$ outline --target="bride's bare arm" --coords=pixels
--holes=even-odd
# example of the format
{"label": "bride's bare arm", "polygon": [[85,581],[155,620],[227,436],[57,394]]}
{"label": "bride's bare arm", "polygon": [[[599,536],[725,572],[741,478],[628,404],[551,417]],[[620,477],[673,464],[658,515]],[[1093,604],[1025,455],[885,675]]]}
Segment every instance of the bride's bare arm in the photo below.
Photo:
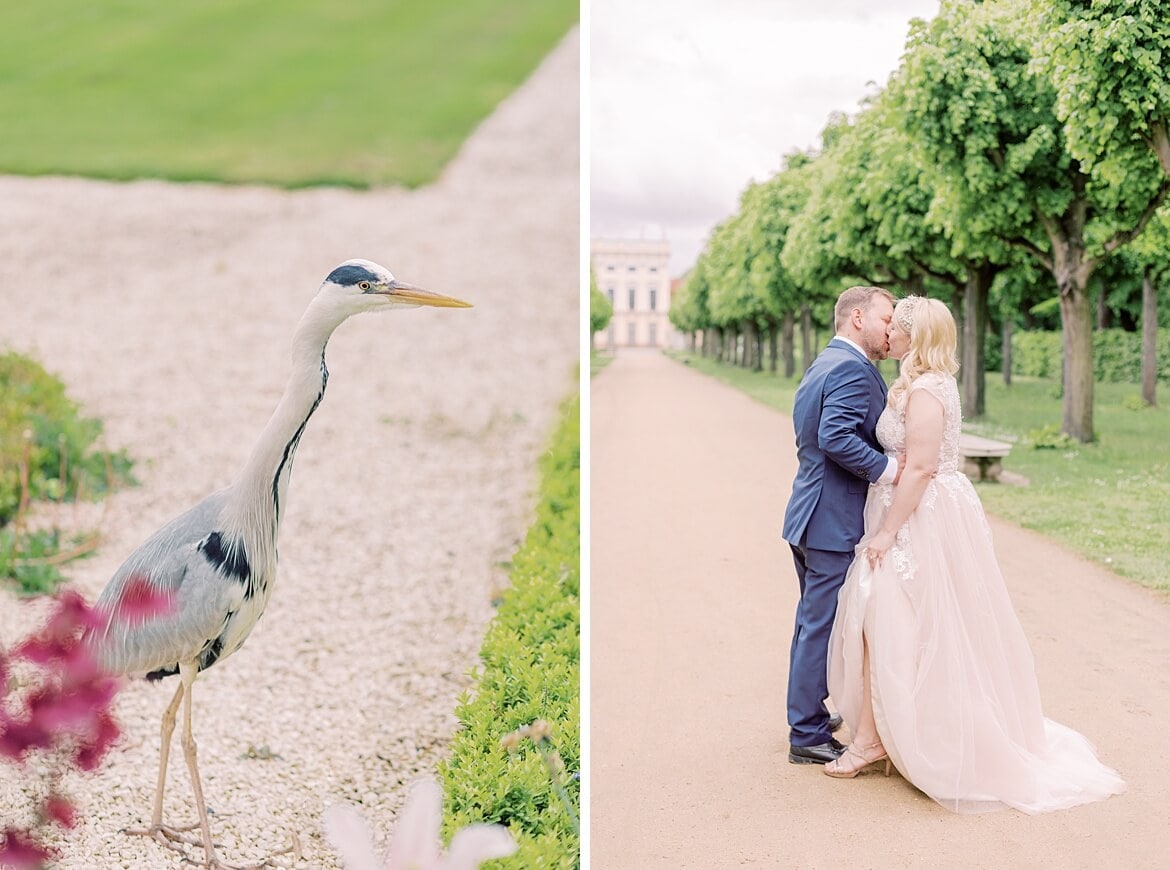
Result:
{"label": "bride's bare arm", "polygon": [[929,483],[937,468],[945,424],[945,414],[941,402],[925,388],[911,391],[908,398],[906,417],[906,444],[905,465],[894,493],[894,497],[880,528],[865,545],[871,564],[878,563],[894,543],[897,532],[916,509]]}

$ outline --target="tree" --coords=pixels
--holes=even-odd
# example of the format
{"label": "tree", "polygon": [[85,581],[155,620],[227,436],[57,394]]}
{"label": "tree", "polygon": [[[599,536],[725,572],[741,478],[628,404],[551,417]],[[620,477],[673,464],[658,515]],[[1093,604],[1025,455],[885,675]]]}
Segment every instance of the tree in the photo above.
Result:
{"label": "tree", "polygon": [[944,227],[957,253],[987,252],[990,244],[1007,243],[1027,252],[1051,273],[1059,291],[1064,357],[1062,431],[1081,442],[1093,440],[1092,311],[1087,286],[1093,271],[1111,252],[1136,237],[1170,190],[1170,181],[1161,175],[1152,159],[1144,166],[1134,162],[1122,185],[1088,175],[1065,148],[1062,128],[1055,115],[1056,93],[1048,79],[1031,62],[1034,39],[1019,0],[973,4],[964,0],[944,0],[939,16],[928,23],[914,22],[904,63],[906,125],[924,151],[936,192],[929,216]]}
{"label": "tree", "polygon": [[709,328],[711,322],[707,307],[708,287],[705,277],[704,256],[701,254],[672,300],[668,314],[668,318],[675,328],[689,335],[691,347],[694,350],[696,333],[703,331],[702,351],[705,356],[710,354],[714,343]]}
{"label": "tree", "polygon": [[[755,185],[751,185],[741,196],[741,209],[714,229],[706,249],[707,256],[706,269],[709,280],[708,310],[715,325],[722,327],[725,335],[732,334],[744,337],[742,364],[746,367],[756,365],[758,344],[757,327],[764,313],[762,300],[754,293],[748,279],[752,260],[758,253],[751,247],[751,208],[744,208],[744,200],[754,196]],[[725,347],[731,361],[735,361],[735,343]]]}
{"label": "tree", "polygon": [[752,255],[748,278],[752,292],[760,301],[763,320],[769,330],[771,357],[770,368],[774,373],[777,369],[777,338],[780,331],[785,377],[792,377],[795,372],[794,330],[797,316],[801,309],[804,294],[782,263],[782,255],[792,223],[802,211],[808,198],[807,173],[802,171],[812,159],[806,153],[796,152],[786,156],[783,169],[765,182],[752,187],[744,198],[744,207],[749,217],[749,245]]}
{"label": "tree", "polygon": [[590,268],[589,278],[590,294],[590,315],[591,337],[607,327],[612,317],[613,311],[612,305],[607,297],[601,293],[597,286],[594,271]]}

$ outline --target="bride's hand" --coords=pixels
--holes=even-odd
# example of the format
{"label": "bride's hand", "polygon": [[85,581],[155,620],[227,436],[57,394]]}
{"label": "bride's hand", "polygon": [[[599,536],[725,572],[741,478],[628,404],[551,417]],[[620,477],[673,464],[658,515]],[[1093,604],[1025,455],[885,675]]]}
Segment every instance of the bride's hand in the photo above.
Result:
{"label": "bride's hand", "polygon": [[897,534],[882,529],[868,540],[863,552],[868,561],[871,568],[880,565],[885,554],[893,545]]}

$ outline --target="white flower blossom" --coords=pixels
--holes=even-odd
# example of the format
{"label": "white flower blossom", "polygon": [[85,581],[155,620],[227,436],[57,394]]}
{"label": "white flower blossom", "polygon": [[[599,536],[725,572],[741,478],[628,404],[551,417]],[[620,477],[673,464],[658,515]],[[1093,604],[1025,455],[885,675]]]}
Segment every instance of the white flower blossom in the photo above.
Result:
{"label": "white flower blossom", "polygon": [[447,854],[442,856],[439,837],[443,793],[438,783],[430,778],[416,783],[406,805],[400,814],[385,862],[380,861],[375,851],[373,831],[357,810],[347,804],[328,807],[323,817],[327,839],[340,854],[345,870],[475,870],[481,862],[512,855],[518,847],[504,825],[478,824],[467,826],[456,833]]}

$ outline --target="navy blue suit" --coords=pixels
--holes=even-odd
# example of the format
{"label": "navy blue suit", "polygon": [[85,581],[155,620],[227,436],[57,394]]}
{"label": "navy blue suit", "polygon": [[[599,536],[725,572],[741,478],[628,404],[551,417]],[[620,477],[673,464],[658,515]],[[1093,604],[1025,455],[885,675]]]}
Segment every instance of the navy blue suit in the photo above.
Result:
{"label": "navy blue suit", "polygon": [[836,612],[837,596],[864,530],[864,506],[869,485],[886,471],[888,461],[876,439],[876,424],[885,404],[887,386],[874,365],[857,349],[840,340],[833,340],[807,370],[796,393],[793,414],[799,466],[784,518],[783,536],[792,547],[801,594],[792,641],[788,691],[788,714],[792,746],[811,746],[827,742],[831,737],[826,706],[828,642]]}

